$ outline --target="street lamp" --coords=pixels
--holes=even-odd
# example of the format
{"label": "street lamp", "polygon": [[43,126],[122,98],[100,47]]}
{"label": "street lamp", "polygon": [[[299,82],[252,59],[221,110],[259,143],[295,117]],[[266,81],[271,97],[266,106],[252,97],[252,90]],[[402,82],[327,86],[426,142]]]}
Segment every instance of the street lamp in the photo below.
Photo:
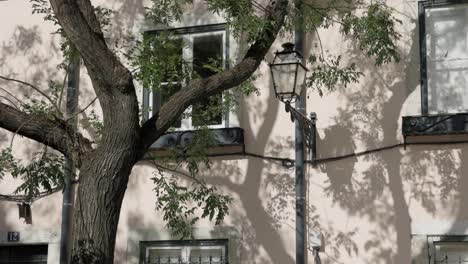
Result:
{"label": "street lamp", "polygon": [[306,66],[302,62],[303,58],[301,53],[294,49],[294,44],[287,42],[282,45],[284,51],[279,51],[275,52],[275,56],[273,61],[270,65],[270,68],[276,97],[285,103],[295,102],[295,101],[300,94],[305,83],[307,70]]}
{"label": "street lamp", "polygon": [[295,102],[300,95],[302,90],[305,85],[307,72],[308,70],[303,63],[303,57],[301,53],[294,49],[294,44],[287,42],[282,45],[283,49],[284,50],[275,52],[275,56],[272,63],[269,64],[270,68],[274,91],[277,98],[284,103],[286,112],[290,112],[292,122],[293,121],[298,120],[306,145],[313,153],[313,157],[315,157],[315,123],[316,117],[315,113],[310,113],[310,119],[302,113],[291,106],[291,102]]}
{"label": "street lamp", "polygon": [[[310,119],[305,115],[300,96],[303,86],[305,85],[307,69],[303,62],[303,58],[301,53],[294,49],[294,44],[290,43],[282,44],[283,50],[276,52],[273,62],[269,64],[270,68],[273,85],[276,97],[285,104],[285,110],[290,113],[292,122],[297,121],[296,125],[295,142],[296,151],[295,166],[295,182],[296,204],[296,264],[305,264],[306,260],[305,247],[306,243],[305,204],[306,206],[305,195],[304,158],[304,143],[311,152],[312,156],[312,163],[315,159],[316,133],[316,129],[315,125],[316,117],[315,113],[311,113]],[[301,48],[302,34],[296,34],[296,43],[300,43],[299,48]],[[320,260],[315,251],[316,263]],[[295,107],[291,107],[291,102],[295,102]]]}

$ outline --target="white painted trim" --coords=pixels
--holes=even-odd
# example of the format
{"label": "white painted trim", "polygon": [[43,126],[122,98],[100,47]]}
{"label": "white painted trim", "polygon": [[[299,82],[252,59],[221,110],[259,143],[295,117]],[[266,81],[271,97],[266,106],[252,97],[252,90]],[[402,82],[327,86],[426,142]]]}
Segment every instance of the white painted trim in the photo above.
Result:
{"label": "white painted trim", "polygon": [[[184,60],[190,62],[193,60],[193,41],[195,37],[206,36],[217,34],[222,34],[222,57],[224,66],[225,64],[230,63],[236,54],[236,42],[232,36],[226,34],[226,28],[221,30],[214,30],[209,32],[180,34],[180,38],[181,37],[185,43],[182,56]],[[240,109],[237,107],[232,111],[223,111],[223,115],[228,115],[223,117],[221,124],[207,126],[210,128],[214,129],[230,127],[239,127],[240,123],[239,118],[239,113]],[[194,130],[191,118],[183,118],[181,122],[181,127],[174,130],[176,131],[181,131]],[[148,105],[152,110],[154,106],[153,99],[153,91],[150,91],[148,95]],[[226,53],[226,48],[229,47],[228,54],[229,58],[227,58]],[[191,112],[191,106],[185,112]],[[208,27],[209,25],[205,25]]]}

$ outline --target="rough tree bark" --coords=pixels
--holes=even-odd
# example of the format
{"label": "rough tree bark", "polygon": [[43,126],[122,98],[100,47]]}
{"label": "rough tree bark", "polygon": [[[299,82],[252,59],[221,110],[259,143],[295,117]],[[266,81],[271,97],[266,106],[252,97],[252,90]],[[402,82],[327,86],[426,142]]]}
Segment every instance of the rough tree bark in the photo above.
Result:
{"label": "rough tree bark", "polygon": [[104,127],[102,138],[97,147],[93,149],[91,143],[78,132],[71,129],[64,120],[51,120],[28,115],[12,107],[0,103],[0,127],[4,128],[50,146],[72,159],[80,170],[76,206],[73,223],[72,263],[113,263],[115,241],[121,206],[132,167],[144,155],[151,144],[160,137],[188,106],[207,96],[215,94],[238,85],[250,77],[260,64],[276,37],[283,23],[287,8],[288,0],[272,0],[266,9],[265,18],[271,23],[263,31],[250,47],[242,61],[235,67],[205,79],[193,81],[169,99],[162,109],[140,127],[138,102],[131,74],[106,45],[99,23],[94,13],[94,9],[89,0],[50,0],[51,6],[67,36],[79,52],[87,69],[103,111]]}

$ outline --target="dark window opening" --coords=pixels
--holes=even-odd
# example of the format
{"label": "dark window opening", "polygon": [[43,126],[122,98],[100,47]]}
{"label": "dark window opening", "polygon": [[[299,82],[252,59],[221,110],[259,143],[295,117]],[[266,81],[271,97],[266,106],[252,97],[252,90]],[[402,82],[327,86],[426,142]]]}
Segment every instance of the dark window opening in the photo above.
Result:
{"label": "dark window opening", "polygon": [[14,246],[0,246],[0,264],[47,264],[48,245],[16,245]]}
{"label": "dark window opening", "polygon": [[[193,44],[193,68],[195,73],[202,78],[210,77],[216,73],[216,69],[220,69],[222,66],[222,54],[223,38],[222,34],[218,34],[214,35],[208,35],[206,36],[194,37]],[[203,100],[192,107],[192,126],[213,125],[218,125],[222,123],[222,113],[223,115],[222,99],[222,95],[215,95],[210,97],[201,99]]]}

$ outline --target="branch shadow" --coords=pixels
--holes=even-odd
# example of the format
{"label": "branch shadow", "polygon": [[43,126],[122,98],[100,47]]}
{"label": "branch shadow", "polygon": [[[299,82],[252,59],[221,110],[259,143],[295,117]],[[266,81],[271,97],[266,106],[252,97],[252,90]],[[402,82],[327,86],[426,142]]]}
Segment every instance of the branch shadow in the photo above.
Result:
{"label": "branch shadow", "polygon": [[[407,146],[407,149],[397,148],[323,164],[317,168],[318,172],[326,173],[324,192],[332,201],[335,210],[345,210],[346,214],[353,216],[355,230],[361,238],[357,239],[350,237],[365,254],[360,255],[360,263],[409,263],[416,261],[427,262],[427,244],[416,245],[410,236],[416,232],[413,228],[424,221],[431,219],[449,219],[455,224],[443,232],[447,234],[463,234],[468,227],[465,223],[468,218],[467,207],[463,202],[468,196],[460,187],[468,183],[464,176],[466,168],[463,161],[465,156],[465,146],[459,146],[454,150],[449,146]],[[404,34],[405,38],[401,46],[402,61],[398,64],[388,65],[376,69],[371,61],[362,54],[354,40],[349,40],[353,45],[346,51],[351,61],[358,61],[366,75],[365,79],[358,87],[338,88],[339,96],[344,102],[334,118],[336,125],[328,128],[320,128],[318,147],[321,158],[397,144],[402,141],[401,130],[401,117],[411,106],[411,97],[419,88],[419,56],[418,28],[414,27]],[[405,21],[416,25],[417,21],[409,10]],[[426,228],[426,234],[431,233],[431,229]],[[343,137],[347,139],[347,143],[342,141]],[[368,226],[358,223],[364,221]]]}

